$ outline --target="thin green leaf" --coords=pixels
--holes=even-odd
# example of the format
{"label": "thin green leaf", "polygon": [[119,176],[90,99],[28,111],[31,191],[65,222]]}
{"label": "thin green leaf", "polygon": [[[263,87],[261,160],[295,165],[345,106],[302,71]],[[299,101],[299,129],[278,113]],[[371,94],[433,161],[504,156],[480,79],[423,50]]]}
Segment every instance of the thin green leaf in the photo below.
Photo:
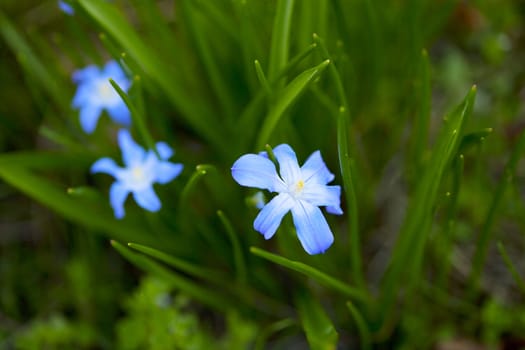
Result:
{"label": "thin green leaf", "polygon": [[318,301],[305,291],[297,293],[295,298],[295,302],[301,323],[309,344],[310,349],[315,350],[329,350],[336,349],[338,340],[338,334],[332,322]]}
{"label": "thin green leaf", "polygon": [[525,131],[523,131],[518,141],[514,147],[504,170],[504,174],[498,185],[487,214],[477,242],[476,249],[473,259],[472,268],[469,278],[471,288],[470,293],[473,293],[478,286],[482,270],[484,266],[489,244],[492,237],[492,228],[496,218],[496,214],[508,186],[514,178],[518,163],[525,152]]}
{"label": "thin green leaf", "polygon": [[144,72],[161,86],[169,98],[181,112],[180,116],[199,133],[220,151],[224,151],[227,146],[220,137],[220,125],[216,125],[209,117],[215,114],[205,108],[205,104],[196,102],[194,96],[189,96],[185,90],[183,84],[176,84],[172,82],[177,81],[176,76],[171,69],[173,65],[169,65],[161,60],[162,55],[155,54],[140,38],[127,21],[116,9],[114,5],[103,1],[78,0],[79,5],[112,36],[120,43],[125,50],[140,65]]}
{"label": "thin green leaf", "polygon": [[271,79],[275,78],[279,72],[286,64],[288,60],[289,50],[289,44],[291,24],[294,4],[295,0],[279,0],[276,6],[277,10],[273,27],[268,70],[268,77]]}
{"label": "thin green leaf", "polygon": [[292,104],[320,74],[330,63],[329,59],[318,65],[305,71],[298,76],[284,88],[276,98],[275,104],[273,106],[263,122],[257,143],[257,149],[262,149],[266,143],[268,143],[270,137],[282,116]]}
{"label": "thin green leaf", "polygon": [[266,342],[269,337],[278,332],[296,325],[296,320],[289,318],[288,318],[275,322],[264,328],[258,333],[255,343],[254,350],[264,350],[265,348]]}
{"label": "thin green leaf", "polygon": [[283,257],[276,255],[255,247],[251,247],[250,252],[260,257],[285,267],[303,274],[332,289],[359,301],[368,301],[368,296],[363,293],[358,289],[348,285],[341,281],[330,276],[323,272],[322,272],[315,268],[303,263],[287,259]]}
{"label": "thin green leaf", "polygon": [[255,68],[257,77],[264,91],[265,91],[268,96],[272,96],[272,90],[267,80],[259,61],[255,59],[254,64]]}
{"label": "thin green leaf", "polygon": [[132,240],[145,243],[154,244],[153,240],[138,227],[134,225],[114,219],[108,204],[104,204],[89,198],[89,200],[68,195],[65,188],[61,189],[51,183],[45,179],[35,175],[19,166],[3,164],[0,167],[0,176],[3,180],[32,198],[55,211],[64,217],[80,224],[84,226],[101,232],[112,238],[127,240]]}
{"label": "thin green leaf", "polygon": [[227,233],[232,246],[234,259],[236,268],[237,280],[241,285],[245,285],[247,280],[247,272],[246,265],[241,246],[238,236],[235,232],[231,223],[224,213],[220,209],[217,214],[224,226]]}
{"label": "thin green leaf", "polygon": [[382,299],[381,310],[386,313],[390,310],[396,298],[396,294],[403,285],[413,288],[419,279],[425,244],[437,199],[438,189],[446,169],[456,154],[459,144],[465,120],[471,113],[477,89],[474,85],[461,104],[445,119],[445,123],[437,139],[432,156],[416,188],[415,194],[410,204],[393,253],[390,267],[385,276],[382,283]]}
{"label": "thin green leaf", "polygon": [[371,345],[372,341],[371,338],[370,331],[362,315],[357,309],[352,302],[348,301],[346,304],[356,324],[359,333],[361,345],[361,350],[367,350],[371,349]]}
{"label": "thin green leaf", "polygon": [[185,205],[188,201],[189,195],[198,182],[200,181],[202,177],[210,172],[215,170],[215,166],[204,164],[196,165],[196,169],[186,184],[181,193],[179,202],[179,206]]}
{"label": "thin green leaf", "polygon": [[[338,71],[333,63],[328,70],[335,84],[340,105],[337,116],[337,141],[339,164],[344,187],[347,205],[350,212],[349,235],[351,267],[352,275],[358,285],[364,289],[365,285],[362,269],[359,229],[359,222],[358,201],[355,186],[357,176],[349,148],[350,143],[349,136],[349,132],[351,117],[344,87],[342,80]],[[313,35],[314,40],[318,45],[324,57],[331,59],[322,39],[316,34]]]}
{"label": "thin green leaf", "polygon": [[129,109],[132,117],[133,123],[137,130],[143,142],[146,144],[147,148],[153,150],[160,160],[160,156],[156,147],[155,142],[148,129],[146,125],[145,118],[143,114],[139,113],[139,111],[132,102],[128,95],[122,89],[114,80],[110,78],[109,81],[113,87],[125,103]]}
{"label": "thin green leaf", "polygon": [[182,292],[202,303],[223,312],[227,311],[233,307],[232,301],[227,299],[216,291],[212,291],[197,284],[167,269],[161,265],[147,257],[141,254],[135,253],[123,245],[113,240],[112,239],[111,245],[125,258],[138,267],[160,277],[177,288]]}
{"label": "thin green leaf", "polygon": [[525,282],[518,272],[515,266],[512,262],[506,251],[501,241],[496,244],[501,255],[504,260],[505,264],[511,273],[517,285],[523,294],[525,294]]}

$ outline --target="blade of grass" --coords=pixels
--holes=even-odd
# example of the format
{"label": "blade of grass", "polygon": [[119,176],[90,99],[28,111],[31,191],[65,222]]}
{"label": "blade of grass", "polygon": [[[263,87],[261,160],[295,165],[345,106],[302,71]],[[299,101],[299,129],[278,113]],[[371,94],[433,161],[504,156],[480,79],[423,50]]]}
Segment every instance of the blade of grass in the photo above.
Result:
{"label": "blade of grass", "polygon": [[274,105],[263,122],[257,142],[256,149],[262,149],[265,144],[269,143],[269,139],[272,133],[285,112],[292,104],[321,73],[330,63],[329,59],[318,65],[305,71],[299,75],[282,90],[277,97]]}
{"label": "blade of grass", "polygon": [[245,260],[242,251],[240,242],[238,237],[233,228],[232,224],[226,216],[223,211],[219,210],[218,209],[217,214],[225,228],[232,246],[236,270],[237,280],[240,285],[245,285],[247,280],[247,272]]}
{"label": "blade of grass", "polygon": [[498,185],[491,203],[478,239],[473,259],[471,272],[469,278],[470,294],[472,295],[479,286],[479,282],[484,265],[488,249],[489,243],[492,237],[492,228],[495,222],[496,214],[508,186],[513,180],[516,170],[519,161],[525,152],[525,131],[523,131],[514,147],[504,170],[504,174]]}
{"label": "blade of grass", "polygon": [[518,272],[515,266],[512,262],[506,251],[506,250],[502,242],[498,242],[497,244],[498,250],[502,257],[505,263],[505,264],[513,277],[517,285],[522,293],[525,294],[525,282]]}
{"label": "blade of grass", "polygon": [[181,193],[179,202],[179,206],[182,207],[187,203],[188,203],[189,195],[195,186],[201,179],[202,177],[210,172],[215,170],[215,166],[205,164],[201,164],[196,166],[195,172],[192,175],[184,187]]}
{"label": "blade of grass", "polygon": [[230,281],[229,276],[224,275],[221,271],[213,270],[194,265],[176,257],[167,254],[154,248],[135,243],[128,243],[129,247],[142,253],[159,260],[187,274],[201,279],[214,284],[221,288],[221,290],[227,291],[232,294],[238,299],[258,310],[276,316],[282,316],[282,314],[288,312],[286,306],[266,296],[261,294],[256,290],[247,285],[238,286]]}
{"label": "blade of grass", "polygon": [[389,268],[382,281],[380,309],[384,316],[390,312],[396,299],[396,295],[403,286],[408,287],[408,294],[416,285],[420,274],[424,248],[437,198],[440,183],[447,168],[457,151],[465,120],[471,113],[477,89],[474,85],[461,104],[445,119],[445,123],[437,139],[432,156],[416,187],[415,194],[408,208],[406,216],[400,231],[398,240],[394,248]]}
{"label": "blade of grass", "polygon": [[263,350],[267,347],[265,347],[267,339],[274,334],[283,330],[291,327],[296,325],[296,320],[289,318],[288,318],[275,322],[264,328],[259,332],[255,341],[254,350]]}
{"label": "blade of grass", "polygon": [[195,45],[200,57],[200,59],[209,79],[208,79],[213,89],[214,94],[218,103],[221,107],[223,114],[219,117],[225,117],[230,121],[236,113],[234,99],[235,97],[228,93],[231,89],[227,83],[227,78],[222,75],[221,63],[213,57],[213,48],[206,41],[206,37],[209,37],[209,34],[202,31],[204,22],[207,18],[201,18],[193,5],[194,2],[189,0],[182,0],[181,5],[182,15],[186,18],[185,23],[192,38],[191,42]]}
{"label": "blade of grass", "polygon": [[131,113],[133,124],[137,130],[143,142],[146,144],[147,148],[153,150],[160,160],[160,156],[156,147],[155,142],[148,129],[146,125],[145,118],[143,114],[139,113],[139,111],[132,102],[128,95],[121,88],[114,80],[110,78],[109,81],[112,86],[116,91],[125,103]]}
{"label": "blade of grass", "polygon": [[[351,157],[349,147],[350,143],[348,131],[350,127],[351,117],[343,83],[337,68],[332,64],[329,69],[329,73],[335,85],[340,105],[337,116],[337,142],[340,170],[343,181],[347,205],[349,209],[349,235],[351,267],[352,276],[360,288],[366,288],[362,270],[361,253],[359,230],[359,221],[358,202],[355,185],[357,175],[355,169],[352,165],[353,161]],[[317,34],[313,34],[313,39],[318,44],[322,54],[326,58],[331,59],[322,39]]]}
{"label": "blade of grass", "polygon": [[332,322],[319,302],[311,295],[306,291],[304,290],[297,293],[294,299],[298,314],[309,345],[310,349],[315,350],[323,350],[336,349],[339,336]]}
{"label": "blade of grass", "polygon": [[132,251],[123,245],[113,240],[112,239],[111,245],[125,258],[138,267],[162,278],[190,297],[202,303],[220,311],[227,311],[233,307],[233,302],[227,299],[217,292],[216,290],[212,291],[197,284],[171,271],[147,257]]}
{"label": "blade of grass", "polygon": [[279,72],[286,64],[288,60],[289,50],[289,44],[291,24],[294,4],[295,0],[278,0],[276,7],[277,8],[273,26],[268,71],[269,80],[275,78]]}
{"label": "blade of grass", "polygon": [[270,253],[261,249],[255,247],[251,247],[250,252],[260,257],[295,271],[303,274],[332,289],[359,301],[368,301],[368,297],[358,289],[348,285],[341,281],[334,278],[315,268],[303,263],[287,259],[278,255]]}
{"label": "blade of grass", "polygon": [[67,194],[66,189],[60,189],[48,181],[18,166],[3,164],[0,168],[0,177],[6,182],[37,201],[50,208],[64,217],[86,227],[99,231],[112,238],[142,242],[148,244],[155,245],[154,241],[138,227],[134,225],[114,219],[112,215],[108,204],[104,204],[83,198],[73,197]]}
{"label": "blade of grass", "polygon": [[156,54],[150,50],[122,15],[117,11],[113,5],[103,1],[78,0],[79,5],[112,36],[114,37],[142,68],[144,72],[161,86],[168,97],[180,111],[180,116],[204,138],[210,142],[219,152],[226,152],[227,146],[220,137],[220,126],[214,120],[209,118],[213,113],[205,107],[206,103],[197,103],[194,96],[189,96],[188,92],[184,90],[184,84],[173,84],[178,79],[171,68],[173,64],[169,65],[161,60],[162,55]]}
{"label": "blade of grass", "polygon": [[346,305],[350,312],[356,324],[359,333],[361,345],[361,350],[367,350],[371,349],[372,342],[370,332],[366,323],[362,315],[357,309],[352,302],[348,301]]}

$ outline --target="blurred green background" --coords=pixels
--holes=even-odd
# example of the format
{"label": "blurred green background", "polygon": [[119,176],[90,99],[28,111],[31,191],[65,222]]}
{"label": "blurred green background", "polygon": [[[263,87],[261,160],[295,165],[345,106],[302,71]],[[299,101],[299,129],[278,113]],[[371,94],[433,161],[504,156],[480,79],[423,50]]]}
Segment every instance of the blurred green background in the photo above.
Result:
{"label": "blurred green background", "polygon": [[[327,308],[339,335],[337,348],[472,349],[518,349],[525,346],[525,301],[520,276],[525,276],[525,163],[522,159],[525,116],[525,2],[488,0],[298,1],[229,0],[115,1],[100,6],[114,7],[144,45],[129,44],[110,27],[120,23],[102,20],[80,2],[73,17],[60,12],[56,1],[1,0],[0,9],[0,169],[4,168],[0,189],[0,349],[48,349],[295,348],[316,347],[300,314],[285,309],[278,317],[241,306],[225,312],[211,308],[162,278],[128,263],[110,244],[107,238],[150,245],[203,267],[214,267],[225,273],[227,283],[235,278],[234,264],[225,230],[215,212],[223,209],[239,235],[248,268],[248,289],[238,288],[257,303],[258,291],[290,307],[293,291],[307,289]],[[268,111],[294,77],[327,59],[318,47],[308,50],[314,32],[322,38],[344,85],[350,116],[349,145],[359,178],[354,179],[359,206],[360,255],[368,291],[380,296],[385,287],[382,281],[401,226],[429,161],[444,118],[463,98],[474,83],[477,88],[475,107],[463,130],[458,155],[448,167],[432,207],[432,223],[420,251],[425,260],[416,290],[397,294],[390,316],[376,316],[373,306],[357,304],[369,331],[364,333],[345,307],[346,299],[324,290],[310,280],[289,278],[290,272],[265,264],[248,252],[250,246],[267,248],[291,259],[302,261],[342,279],[349,275],[339,267],[348,261],[348,238],[339,237],[326,258],[308,257],[284,240],[272,246],[250,228],[256,211],[245,206],[245,193],[229,179],[229,167],[241,154],[260,151],[258,143],[268,102]],[[166,209],[159,215],[144,214],[134,206],[129,209],[131,220],[91,227],[88,220],[59,206],[59,197],[43,201],[36,184],[16,185],[5,176],[33,167],[37,176],[93,207],[106,202],[108,182],[88,175],[89,165],[100,156],[119,156],[114,144],[115,127],[104,117],[95,135],[87,136],[79,129],[76,112],[69,108],[75,89],[70,77],[73,71],[92,63],[101,64],[111,57],[120,58],[143,83],[140,98],[147,111],[146,125],[156,140],[166,140],[177,149],[176,159],[188,168],[181,181],[160,194]],[[341,101],[326,69],[310,83],[263,144],[291,143],[302,161],[313,151],[320,148],[339,185],[336,118]],[[179,201],[197,164],[211,164],[217,173],[191,190],[187,205],[180,206]],[[288,3],[293,7],[288,42],[277,37],[279,11]],[[486,232],[486,256],[481,256],[479,286],[470,269]],[[266,102],[263,79],[257,75],[254,60],[260,61],[273,91]],[[329,220],[336,232],[346,232],[353,218]],[[278,65],[276,43],[284,43],[289,51]],[[171,79],[172,88],[163,84],[154,67]],[[412,255],[400,258],[405,266],[411,266]],[[303,57],[289,67],[285,64],[305,51]],[[329,341],[318,348],[335,348],[334,342]],[[512,153],[516,158],[512,167],[508,163]]]}

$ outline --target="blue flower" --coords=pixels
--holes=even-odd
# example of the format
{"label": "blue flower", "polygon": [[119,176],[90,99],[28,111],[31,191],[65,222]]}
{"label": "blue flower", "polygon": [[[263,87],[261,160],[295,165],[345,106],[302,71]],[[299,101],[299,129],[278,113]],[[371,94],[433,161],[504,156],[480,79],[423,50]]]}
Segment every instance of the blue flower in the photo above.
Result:
{"label": "blue flower", "polygon": [[253,187],[279,193],[271,201],[264,206],[254,221],[254,229],[264,235],[265,239],[269,239],[274,235],[284,216],[291,211],[298,237],[305,251],[310,255],[322,253],[330,247],[334,239],[333,235],[319,207],[324,206],[329,213],[339,215],[343,213],[340,207],[341,187],[326,185],[334,179],[334,175],[329,171],[324,162],[319,151],[314,152],[300,168],[295,153],[288,144],[281,144],[273,150],[279,166],[279,175],[274,164],[265,152],[258,154],[246,154],[239,158],[232,166],[232,177],[242,186]]}
{"label": "blue flower", "polygon": [[123,218],[125,214],[124,207],[124,202],[130,192],[139,206],[149,211],[155,212],[161,209],[161,203],[153,188],[154,183],[166,184],[171,181],[179,175],[183,168],[183,164],[177,164],[167,161],[174,153],[172,149],[164,142],[157,142],[156,147],[161,159],[159,159],[153,150],[145,150],[133,141],[129,131],[124,129],[119,131],[118,136],[118,143],[121,150],[125,168],[120,168],[111,158],[101,158],[92,165],[91,170],[92,173],[105,173],[113,176],[116,180],[112,185],[110,189],[110,203],[114,211],[115,217],[119,219]]}
{"label": "blue flower", "polygon": [[58,2],[58,6],[60,10],[69,15],[73,15],[74,13],[74,9],[71,5],[64,1],[60,0]]}
{"label": "blue flower", "polygon": [[73,73],[73,81],[77,83],[78,87],[72,103],[73,107],[80,110],[80,123],[83,129],[87,133],[92,133],[95,129],[99,118],[104,109],[106,110],[111,118],[117,123],[123,125],[128,126],[131,120],[129,110],[121,98],[109,82],[110,77],[126,92],[130,88],[131,82],[116,61],[112,60],[107,63],[103,69],[99,69],[97,66],[91,65]]}

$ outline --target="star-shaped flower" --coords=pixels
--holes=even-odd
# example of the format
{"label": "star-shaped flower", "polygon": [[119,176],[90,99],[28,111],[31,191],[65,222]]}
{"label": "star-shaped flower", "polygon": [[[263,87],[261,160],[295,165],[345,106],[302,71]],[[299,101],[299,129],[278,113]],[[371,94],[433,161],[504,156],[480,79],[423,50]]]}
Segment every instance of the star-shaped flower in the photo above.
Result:
{"label": "star-shaped flower", "polygon": [[147,151],[135,143],[128,130],[120,130],[118,134],[118,143],[122,153],[123,160],[125,167],[121,168],[111,158],[101,158],[92,165],[91,170],[92,173],[105,173],[113,176],[116,180],[112,185],[110,189],[110,203],[114,211],[115,217],[119,219],[124,217],[125,213],[124,208],[124,203],[129,193],[132,193],[133,197],[139,206],[149,211],[155,212],[161,209],[161,203],[153,188],[154,183],[166,184],[171,181],[179,175],[183,168],[183,164],[177,164],[167,161],[174,153],[172,149],[164,142],[158,142],[155,147],[160,156],[160,160],[152,149]]}
{"label": "star-shaped flower", "polygon": [[127,92],[131,84],[130,80],[116,61],[110,60],[102,70],[93,64],[73,73],[73,81],[77,83],[78,87],[72,103],[72,106],[80,111],[80,123],[83,129],[87,133],[91,133],[95,130],[99,117],[105,109],[111,118],[117,123],[126,126],[130,124],[131,119],[129,110],[124,102],[109,81],[111,77],[123,91]]}
{"label": "star-shaped flower", "polygon": [[239,158],[232,166],[232,177],[242,186],[253,187],[279,193],[271,201],[264,206],[254,221],[254,229],[264,235],[265,239],[269,239],[274,235],[284,216],[291,211],[298,237],[303,247],[308,254],[315,254],[322,253],[332,245],[334,239],[333,235],[319,207],[324,206],[329,213],[339,215],[343,213],[340,207],[341,186],[327,186],[334,179],[334,175],[329,171],[324,162],[319,151],[314,152],[300,168],[295,153],[288,144],[281,144],[273,150],[279,166],[279,175],[274,164],[265,152],[258,154],[246,154]]}

